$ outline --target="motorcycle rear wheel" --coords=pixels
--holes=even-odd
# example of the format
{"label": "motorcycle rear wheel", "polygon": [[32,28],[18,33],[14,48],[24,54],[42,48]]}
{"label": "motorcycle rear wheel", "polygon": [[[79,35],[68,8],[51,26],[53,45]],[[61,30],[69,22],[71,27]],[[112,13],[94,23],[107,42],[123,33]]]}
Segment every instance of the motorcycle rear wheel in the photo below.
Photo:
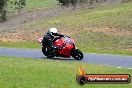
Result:
{"label": "motorcycle rear wheel", "polygon": [[51,58],[55,57],[55,51],[52,50],[45,47],[42,47],[42,51],[45,56],[47,56],[47,58]]}

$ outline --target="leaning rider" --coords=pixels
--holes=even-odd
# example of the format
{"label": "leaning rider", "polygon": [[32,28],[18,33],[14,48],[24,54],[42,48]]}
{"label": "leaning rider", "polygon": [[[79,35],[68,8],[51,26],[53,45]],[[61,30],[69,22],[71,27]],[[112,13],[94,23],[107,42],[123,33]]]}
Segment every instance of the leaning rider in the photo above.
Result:
{"label": "leaning rider", "polygon": [[42,45],[51,50],[58,50],[60,48],[56,46],[55,46],[53,42],[57,39],[61,37],[63,37],[65,36],[57,32],[59,31],[55,28],[50,28],[52,29],[48,30],[48,32],[44,35],[42,43]]}

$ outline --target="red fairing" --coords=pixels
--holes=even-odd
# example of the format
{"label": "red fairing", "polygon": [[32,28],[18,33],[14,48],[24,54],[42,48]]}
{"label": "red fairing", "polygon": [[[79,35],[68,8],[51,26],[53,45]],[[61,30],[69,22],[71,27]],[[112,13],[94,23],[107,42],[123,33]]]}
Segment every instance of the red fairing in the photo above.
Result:
{"label": "red fairing", "polygon": [[[71,49],[75,47],[73,44],[68,43],[62,38],[58,39],[54,42],[55,45],[61,47],[60,51],[59,49],[57,53],[64,56],[65,57],[69,58],[71,55],[70,56]],[[69,38],[69,40],[73,42],[74,44],[74,40]]]}
{"label": "red fairing", "polygon": [[63,47],[61,46],[63,45],[65,41],[61,38],[59,39],[57,39],[54,43],[55,46]]}

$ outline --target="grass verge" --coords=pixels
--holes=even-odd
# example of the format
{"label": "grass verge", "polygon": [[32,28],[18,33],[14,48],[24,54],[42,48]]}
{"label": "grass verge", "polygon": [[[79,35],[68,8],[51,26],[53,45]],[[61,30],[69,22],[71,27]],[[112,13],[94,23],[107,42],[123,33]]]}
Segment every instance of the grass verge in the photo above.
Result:
{"label": "grass verge", "polygon": [[[76,82],[76,76],[78,69],[80,65],[85,69],[88,74],[128,74],[132,75],[132,70],[123,68],[119,69],[118,68],[105,66],[88,64],[80,62],[67,60],[69,61],[58,60],[34,59],[22,58],[4,57],[0,57],[0,78],[1,78],[0,82],[1,88],[80,88],[83,86],[79,86]],[[130,88],[131,85],[132,87],[132,83],[128,84],[92,84],[84,85],[83,88],[89,88],[87,87],[94,88]]]}
{"label": "grass verge", "polygon": [[[26,0],[26,7],[25,5],[24,9],[29,11],[37,9],[41,9],[52,8],[58,5],[56,4],[59,3],[55,0]],[[8,5],[9,5],[8,8],[9,12],[15,11],[15,8],[13,4],[12,6],[9,2]]]}
{"label": "grass verge", "polygon": [[55,0],[26,0],[26,5],[27,3],[26,8],[28,10],[29,10],[41,8],[51,8],[55,6],[57,6],[57,1]]}
{"label": "grass verge", "polygon": [[26,41],[22,42],[23,41],[19,42],[0,42],[0,47],[6,47],[11,48],[9,47],[14,48],[31,48],[36,49],[41,47],[41,45],[36,41]]}

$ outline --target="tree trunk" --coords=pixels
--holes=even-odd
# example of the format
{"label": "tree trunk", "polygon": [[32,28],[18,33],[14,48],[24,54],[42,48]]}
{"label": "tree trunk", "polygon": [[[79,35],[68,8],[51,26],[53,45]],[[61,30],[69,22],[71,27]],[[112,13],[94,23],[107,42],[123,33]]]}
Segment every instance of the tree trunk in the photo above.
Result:
{"label": "tree trunk", "polygon": [[6,21],[7,13],[6,15],[7,11],[7,0],[1,0],[0,5],[1,3],[0,9],[1,17],[0,17],[2,21]]}

